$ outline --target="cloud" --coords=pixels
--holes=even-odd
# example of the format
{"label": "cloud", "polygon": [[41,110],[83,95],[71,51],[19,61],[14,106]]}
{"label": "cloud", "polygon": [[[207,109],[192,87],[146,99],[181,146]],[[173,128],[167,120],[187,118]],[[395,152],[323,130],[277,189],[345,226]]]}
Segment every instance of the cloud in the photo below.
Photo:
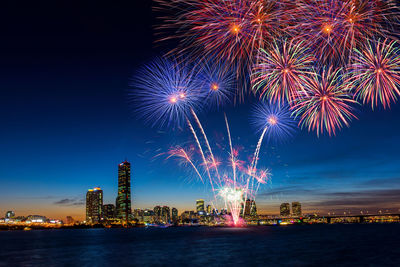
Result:
{"label": "cloud", "polygon": [[55,202],[53,204],[57,205],[66,206],[80,206],[85,204],[85,201],[81,199],[73,198],[66,198]]}
{"label": "cloud", "polygon": [[19,199],[53,199],[57,197],[54,196],[26,196],[22,197],[16,197]]}

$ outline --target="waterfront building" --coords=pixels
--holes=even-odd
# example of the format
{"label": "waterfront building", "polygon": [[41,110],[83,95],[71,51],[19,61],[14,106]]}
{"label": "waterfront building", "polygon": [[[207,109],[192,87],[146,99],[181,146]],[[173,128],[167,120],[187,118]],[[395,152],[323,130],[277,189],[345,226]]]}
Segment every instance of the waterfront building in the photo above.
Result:
{"label": "waterfront building", "polygon": [[147,209],[143,211],[143,222],[146,223],[153,223],[155,221],[154,216],[154,211],[149,209]]}
{"label": "waterfront building", "polygon": [[250,216],[253,217],[257,217],[257,210],[255,200],[252,200],[250,204]]}
{"label": "waterfront building", "polygon": [[161,220],[161,207],[159,206],[155,206],[154,209],[154,221],[156,222],[160,222]]}
{"label": "waterfront building", "polygon": [[175,223],[179,222],[178,221],[178,210],[176,208],[172,208],[171,213],[172,222]]}
{"label": "waterfront building", "polygon": [[5,219],[10,219],[15,217],[15,215],[14,211],[7,211],[5,215]]}
{"label": "waterfront building", "polygon": [[106,219],[114,219],[115,217],[115,205],[111,204],[107,204],[103,205],[103,217]]}
{"label": "waterfront building", "polygon": [[282,203],[280,206],[280,215],[283,216],[289,216],[290,214],[290,204],[288,203]]}
{"label": "waterfront building", "polygon": [[197,213],[203,212],[205,211],[204,206],[204,199],[200,199],[196,201],[196,209]]}
{"label": "waterfront building", "polygon": [[167,206],[163,206],[161,212],[161,220],[165,223],[169,223],[171,220],[170,208]]}
{"label": "waterfront building", "polygon": [[139,209],[135,209],[133,213],[133,218],[138,222],[143,222],[143,210]]}
{"label": "waterfront building", "polygon": [[212,206],[211,205],[207,205],[206,211],[208,216],[209,215],[212,213]]}
{"label": "waterfront building", "polygon": [[184,211],[181,215],[181,219],[183,223],[185,220],[189,220],[190,218],[190,211]]}
{"label": "waterfront building", "polygon": [[27,215],[26,222],[29,223],[44,223],[48,220],[47,219],[45,216],[37,215],[29,215],[28,217]]}
{"label": "waterfront building", "polygon": [[295,216],[301,216],[302,214],[301,207],[301,203],[299,202],[292,202],[292,215]]}
{"label": "waterfront building", "polygon": [[128,161],[124,161],[118,165],[118,194],[116,202],[116,212],[117,218],[127,222],[131,216],[131,166]]}
{"label": "waterfront building", "polygon": [[70,225],[74,224],[75,220],[70,216],[66,216],[66,224]]}
{"label": "waterfront building", "polygon": [[241,215],[244,215],[246,217],[250,216],[251,202],[250,198],[249,200],[248,198],[242,205],[241,211]]}
{"label": "waterfront building", "polygon": [[86,222],[89,223],[99,223],[102,219],[103,196],[103,191],[98,187],[94,188],[87,191],[86,198]]}

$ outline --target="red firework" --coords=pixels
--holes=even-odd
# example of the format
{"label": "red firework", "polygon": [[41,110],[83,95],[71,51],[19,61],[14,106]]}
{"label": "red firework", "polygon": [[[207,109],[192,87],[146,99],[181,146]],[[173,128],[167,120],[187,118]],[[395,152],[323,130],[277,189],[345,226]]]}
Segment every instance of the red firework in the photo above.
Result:
{"label": "red firework", "polygon": [[310,73],[311,68],[315,59],[308,49],[304,46],[303,42],[283,41],[285,42],[279,43],[275,42],[271,49],[268,51],[261,49],[257,62],[253,70],[252,81],[254,91],[260,91],[260,97],[266,97],[271,101],[281,103],[287,102],[290,104],[294,103],[303,89],[303,85],[306,75]]}
{"label": "red firework", "polygon": [[356,50],[353,59],[354,63],[350,69],[350,76],[349,83],[356,85],[355,90],[356,97],[362,99],[363,103],[367,103],[371,104],[373,109],[380,102],[384,108],[389,107],[391,102],[395,102],[400,94],[400,49],[396,41],[385,41],[381,42],[379,41],[375,44],[368,42],[364,50]]}
{"label": "red firework", "polygon": [[305,86],[306,90],[302,97],[299,98],[296,104],[293,108],[295,113],[300,117],[299,125],[302,127],[307,126],[308,130],[316,130],[318,136],[325,131],[327,131],[329,135],[335,135],[336,129],[340,129],[344,125],[348,126],[351,119],[356,117],[352,112],[351,104],[358,103],[350,97],[349,86],[344,82],[341,74],[342,70],[340,69],[334,70],[330,68],[327,70],[322,70],[321,75],[315,73],[310,77]]}
{"label": "red firework", "polygon": [[171,7],[175,8],[180,7],[179,15],[175,19],[163,20],[168,23],[161,28],[169,27],[173,27],[177,30],[175,35],[181,39],[182,43],[175,52],[181,53],[190,51],[196,57],[211,56],[215,58],[223,60],[236,68],[238,74],[242,74],[249,70],[260,48],[264,48],[266,44],[282,33],[286,25],[282,20],[282,11],[281,6],[277,1],[251,0],[232,0],[228,1],[212,0],[205,0],[201,1],[195,0],[175,1],[174,3],[164,0],[158,0],[159,5],[166,9]]}
{"label": "red firework", "polygon": [[397,7],[392,1],[372,0],[304,0],[302,1],[297,1],[296,16],[298,22],[295,26],[291,27],[291,32],[294,37],[308,42],[322,63],[346,63],[354,48],[360,47],[368,40],[374,37],[379,36],[387,37],[391,35],[391,29],[398,16]]}

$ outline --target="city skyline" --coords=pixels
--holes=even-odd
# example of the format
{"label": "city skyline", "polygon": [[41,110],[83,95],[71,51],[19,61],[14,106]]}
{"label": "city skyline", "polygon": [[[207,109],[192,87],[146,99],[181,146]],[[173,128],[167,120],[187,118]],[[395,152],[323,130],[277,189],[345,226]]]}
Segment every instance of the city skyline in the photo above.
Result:
{"label": "city skyline", "polygon": [[[5,94],[1,96],[0,121],[3,129],[0,133],[0,215],[10,210],[22,215],[37,214],[63,219],[68,215],[82,220],[85,216],[85,194],[89,188],[100,187],[104,190],[103,203],[114,203],[118,187],[115,167],[126,158],[132,163],[132,208],[152,208],[157,205],[175,207],[180,211],[192,210],[195,199],[211,199],[210,188],[204,188],[188,173],[174,162],[159,154],[167,151],[173,145],[189,138],[187,129],[179,129],[172,134],[170,129],[157,130],[148,126],[133,113],[134,106],[128,101],[128,84],[139,67],[166,50],[154,44],[156,38],[152,35],[154,20],[149,2],[141,1],[114,8],[115,13],[106,18],[95,15],[106,11],[106,6],[83,6],[83,12],[67,8],[58,11],[62,21],[40,10],[38,16],[27,13],[24,20],[18,21],[10,14],[6,19],[13,29],[3,34],[0,82]],[[303,211],[325,213],[335,210],[371,210],[400,208],[400,190],[399,127],[400,106],[397,102],[389,109],[377,108],[373,111],[367,106],[359,107],[357,120],[331,137],[323,135],[318,138],[314,132],[298,129],[293,138],[278,144],[265,144],[260,160],[261,166],[270,168],[273,176],[271,182],[261,188],[256,199],[258,212],[267,214],[278,213],[281,202],[301,201]],[[258,137],[250,125],[250,114],[256,99],[250,95],[246,104],[231,105],[224,109],[231,124],[234,144],[242,144],[248,151],[253,150]],[[220,145],[225,141],[221,136],[225,134],[223,110],[199,114],[210,137]],[[83,17],[77,22],[73,17]]]}

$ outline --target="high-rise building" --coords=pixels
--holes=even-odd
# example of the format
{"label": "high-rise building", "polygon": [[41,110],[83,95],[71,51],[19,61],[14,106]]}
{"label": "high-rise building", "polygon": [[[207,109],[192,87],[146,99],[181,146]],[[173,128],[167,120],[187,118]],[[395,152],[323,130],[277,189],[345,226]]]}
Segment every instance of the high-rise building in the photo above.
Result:
{"label": "high-rise building", "polygon": [[159,206],[155,206],[154,209],[154,218],[155,222],[160,222],[161,220],[161,207]]}
{"label": "high-rise building", "polygon": [[250,216],[252,217],[256,217],[257,215],[257,210],[255,200],[252,200],[250,204]]}
{"label": "high-rise building", "polygon": [[74,224],[75,220],[70,216],[66,216],[66,224],[70,225]]}
{"label": "high-rise building", "polygon": [[171,213],[171,218],[173,223],[177,223],[178,221],[178,210],[176,208],[172,208]]}
{"label": "high-rise building", "polygon": [[292,215],[295,216],[301,216],[302,214],[301,207],[301,203],[299,202],[292,202]]}
{"label": "high-rise building", "polygon": [[185,211],[181,214],[181,218],[182,222],[183,223],[188,220],[190,219],[190,211]]}
{"label": "high-rise building", "polygon": [[197,213],[203,212],[204,214],[204,199],[200,199],[196,201],[196,209]]}
{"label": "high-rise building", "polygon": [[290,214],[290,204],[288,203],[282,203],[280,206],[280,215],[283,216],[289,216]]}
{"label": "high-rise building", "polygon": [[103,205],[103,217],[106,219],[111,219],[115,218],[115,206],[112,204],[107,204]]}
{"label": "high-rise building", "polygon": [[15,217],[15,215],[14,211],[7,211],[5,215],[6,220],[7,219],[10,219],[14,217]]}
{"label": "high-rise building", "polygon": [[143,211],[143,222],[146,223],[153,223],[155,219],[154,218],[154,211],[152,210],[147,209]]}
{"label": "high-rise building", "polygon": [[170,208],[167,206],[163,206],[161,212],[161,220],[165,223],[169,223],[171,220]]}
{"label": "high-rise building", "polygon": [[116,202],[116,212],[117,218],[122,220],[127,223],[131,215],[131,167],[130,162],[126,161],[119,164],[118,169],[118,194]]}
{"label": "high-rise building", "polygon": [[86,198],[86,222],[89,223],[98,223],[100,222],[102,218],[103,196],[103,191],[98,187],[94,188],[87,191]]}
{"label": "high-rise building", "polygon": [[207,205],[206,211],[208,215],[212,213],[212,206],[211,205]]}
{"label": "high-rise building", "polygon": [[137,219],[137,222],[143,222],[143,210],[141,209],[135,209],[133,212],[133,217],[136,221]]}
{"label": "high-rise building", "polygon": [[[250,216],[251,204],[251,200],[249,199],[247,199],[244,204],[244,215],[245,217]],[[243,211],[243,206],[242,209]]]}

